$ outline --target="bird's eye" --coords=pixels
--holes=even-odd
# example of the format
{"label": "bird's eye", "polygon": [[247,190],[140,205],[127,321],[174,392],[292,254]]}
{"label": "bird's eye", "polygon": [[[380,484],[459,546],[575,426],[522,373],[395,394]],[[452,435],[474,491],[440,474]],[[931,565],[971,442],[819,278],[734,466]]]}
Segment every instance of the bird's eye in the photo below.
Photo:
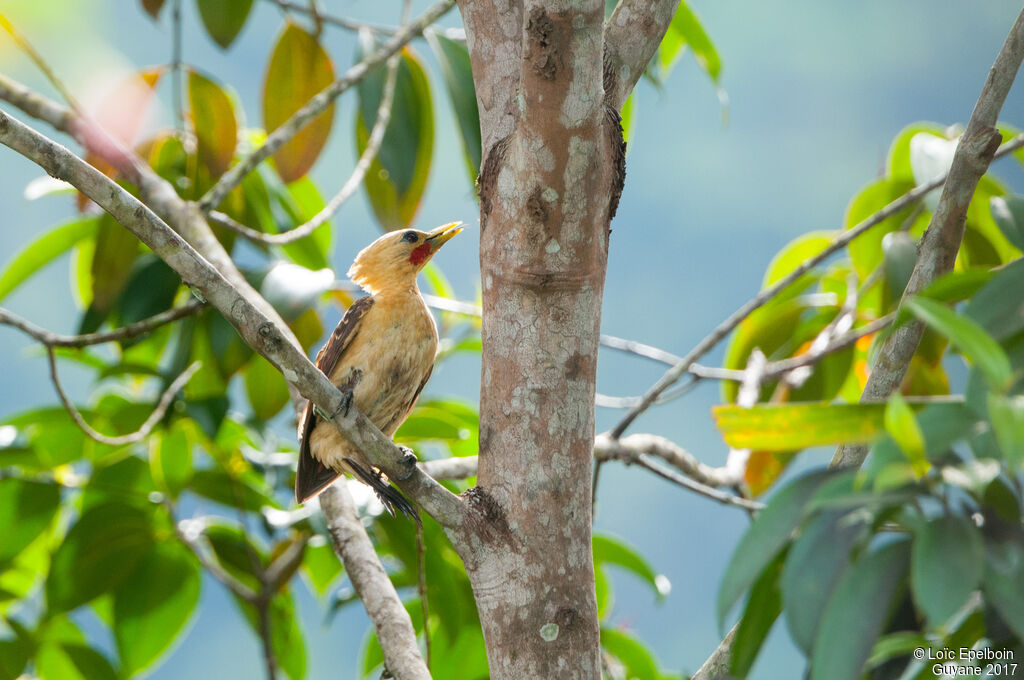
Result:
{"label": "bird's eye", "polygon": [[418,236],[416,232],[412,231],[407,231],[403,236],[402,240],[411,243],[416,243],[418,240]]}

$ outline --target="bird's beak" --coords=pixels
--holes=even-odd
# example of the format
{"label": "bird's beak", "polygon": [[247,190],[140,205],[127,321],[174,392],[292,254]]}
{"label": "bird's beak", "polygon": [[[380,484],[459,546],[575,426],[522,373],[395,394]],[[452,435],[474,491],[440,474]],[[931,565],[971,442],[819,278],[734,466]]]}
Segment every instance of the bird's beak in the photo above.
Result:
{"label": "bird's beak", "polygon": [[433,251],[437,250],[444,244],[463,230],[461,227],[462,222],[453,222],[441,226],[431,231],[426,238],[426,242],[430,243]]}

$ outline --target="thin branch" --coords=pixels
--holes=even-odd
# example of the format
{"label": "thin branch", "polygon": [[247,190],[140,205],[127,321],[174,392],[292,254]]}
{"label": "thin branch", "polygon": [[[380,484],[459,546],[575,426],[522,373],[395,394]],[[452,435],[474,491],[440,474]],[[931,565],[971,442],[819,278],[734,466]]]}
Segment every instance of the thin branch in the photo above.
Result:
{"label": "thin branch", "polygon": [[[400,30],[398,26],[385,25],[333,16],[318,10],[317,15],[323,23],[328,24],[351,31],[368,30],[378,34],[387,35],[393,35]],[[266,0],[284,11],[290,11],[307,15],[313,14],[309,7],[290,0]],[[438,29],[431,27],[425,28],[423,32],[429,30],[434,31],[449,39],[459,41],[465,41],[465,29],[457,28]]]}
{"label": "thin branch", "polygon": [[269,601],[287,582],[302,563],[305,549],[311,537],[309,533],[303,532],[299,537],[290,543],[287,547],[263,572],[260,579],[264,586],[263,596]]}
{"label": "thin branch", "polygon": [[[204,521],[200,519],[188,519],[174,522],[175,532],[178,537],[196,556],[203,568],[226,587],[229,591],[243,600],[254,605],[260,595],[247,585],[243,583],[222,567],[216,558],[211,555],[209,549],[198,540],[205,527]],[[173,509],[168,502],[164,504],[173,519]]]}
{"label": "thin branch", "polygon": [[364,415],[353,407],[342,417],[342,397],[338,390],[291,339],[277,319],[265,313],[259,302],[266,304],[250,287],[238,287],[147,207],[109,178],[63,147],[0,111],[0,142],[40,165],[50,174],[71,184],[102,207],[148,246],[236,327],[245,342],[279,368],[287,381],[293,384],[325,414],[335,414],[329,419],[347,439],[364,453],[372,464],[381,469],[408,495],[444,526],[453,527],[459,525],[466,513],[461,500],[435,481],[403,461],[403,453]]}
{"label": "thin branch", "polygon": [[419,468],[434,479],[454,480],[465,479],[476,476],[477,472],[478,458],[474,456],[452,457],[434,460],[422,461],[418,463]]}
{"label": "thin branch", "polygon": [[199,201],[199,207],[205,213],[217,207],[233,189],[240,184],[244,177],[291,139],[310,122],[329,107],[334,100],[348,89],[362,81],[370,71],[396,53],[423,30],[450,10],[455,5],[455,0],[440,0],[413,22],[396,33],[377,50],[362,61],[351,67],[347,72],[309,100],[309,102],[269,135],[263,145],[255,150],[226,172],[218,181]]}
{"label": "thin branch", "polygon": [[594,449],[596,458],[600,460],[623,460],[630,463],[635,456],[642,454],[658,457],[698,483],[712,487],[728,487],[733,486],[742,480],[726,467],[713,467],[701,462],[692,454],[665,437],[652,434],[635,434],[616,440],[605,434],[596,436]]}
{"label": "thin branch", "polygon": [[386,77],[376,119],[365,148],[357,162],[351,175],[338,192],[325,206],[321,211],[305,223],[281,233],[270,234],[251,228],[236,221],[229,216],[219,211],[211,211],[209,216],[212,221],[237,233],[253,241],[270,245],[284,245],[308,236],[330,219],[337,211],[358,189],[371,165],[376,158],[390,121],[398,69],[401,57],[396,54],[388,60]]}
{"label": "thin branch", "polygon": [[[647,410],[664,391],[688,373],[690,366],[710,351],[754,311],[776,296],[808,271],[824,261],[851,241],[918,200],[943,184],[945,175],[909,191],[866,219],[837,236],[828,247],[816,256],[805,261],[784,278],[760,292],[723,321],[693,348],[654,385],[611,431],[611,436],[619,437],[641,413]],[[1000,157],[1024,146],[1024,135],[1019,135],[1000,147],[995,157]]]}
{"label": "thin branch", "polygon": [[126,435],[114,436],[103,435],[91,427],[67,396],[59,379],[54,348],[47,345],[48,359],[51,379],[60,400],[78,427],[92,439],[100,443],[115,446],[119,446],[136,443],[148,436],[156,425],[166,414],[167,410],[177,394],[200,368],[201,362],[194,362],[168,386],[161,396],[155,408],[139,429]]}
{"label": "thin branch", "polygon": [[171,64],[172,86],[172,103],[175,127],[180,130],[184,130],[185,119],[183,106],[182,49],[183,37],[182,33],[181,0],[173,0],[171,19],[172,27],[172,49]]}
{"label": "thin branch", "polygon": [[[990,71],[964,133],[959,140],[941,196],[919,248],[918,258],[901,301],[919,293],[939,277],[952,270],[964,234],[967,211],[977,185],[996,155],[1001,137],[996,127],[999,113],[1024,58],[1024,10],[1018,16]],[[861,397],[861,403],[884,401],[902,382],[912,357],[916,352],[924,331],[923,323],[912,321],[899,328],[887,338],[877,355]],[[829,467],[859,467],[867,456],[869,445],[840,445]]]}
{"label": "thin branch", "polygon": [[350,494],[344,485],[335,484],[318,496],[333,544],[344,565],[346,573],[372,621],[385,658],[385,665],[394,677],[404,680],[429,680],[430,675],[420,653],[411,619],[381,563],[372,543],[364,530]]}
{"label": "thin branch", "polygon": [[12,313],[0,306],[0,324],[12,326],[22,331],[47,347],[59,347],[80,348],[109,342],[133,339],[173,322],[196,314],[204,309],[204,303],[194,299],[180,307],[173,308],[135,323],[107,332],[100,332],[78,335],[66,335],[58,334],[38,326]]}

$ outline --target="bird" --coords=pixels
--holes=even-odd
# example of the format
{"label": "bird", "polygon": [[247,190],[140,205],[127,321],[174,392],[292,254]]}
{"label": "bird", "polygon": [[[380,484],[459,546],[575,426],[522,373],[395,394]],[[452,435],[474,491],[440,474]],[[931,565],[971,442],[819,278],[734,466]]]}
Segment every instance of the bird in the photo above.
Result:
{"label": "bird", "polygon": [[[316,357],[316,365],[342,391],[344,412],[353,404],[390,438],[410,413],[431,374],[438,345],[437,327],[417,284],[417,274],[443,245],[462,231],[461,222],[452,222],[427,232],[414,229],[397,230],[385,234],[358,253],[347,275],[369,295],[355,300]],[[345,472],[371,487],[392,517],[398,511],[418,521],[418,515],[412,505],[360,451],[323,418],[310,401],[299,420],[298,435],[300,446],[295,488],[297,502],[304,503],[325,489]]]}

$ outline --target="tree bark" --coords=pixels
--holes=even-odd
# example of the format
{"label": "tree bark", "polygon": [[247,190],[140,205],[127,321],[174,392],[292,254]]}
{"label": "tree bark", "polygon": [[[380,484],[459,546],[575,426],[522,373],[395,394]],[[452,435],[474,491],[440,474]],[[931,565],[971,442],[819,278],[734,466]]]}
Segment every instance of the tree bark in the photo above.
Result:
{"label": "tree bark", "polygon": [[481,273],[483,288],[483,344],[478,487],[467,494],[472,518],[454,536],[473,584],[493,678],[600,678],[599,634],[591,546],[591,483],[596,363],[610,221],[622,185],[622,137],[617,112],[606,105],[603,84],[603,1],[572,3],[529,2],[504,8],[488,2],[462,3],[476,85],[486,157],[479,182],[481,201]]}

